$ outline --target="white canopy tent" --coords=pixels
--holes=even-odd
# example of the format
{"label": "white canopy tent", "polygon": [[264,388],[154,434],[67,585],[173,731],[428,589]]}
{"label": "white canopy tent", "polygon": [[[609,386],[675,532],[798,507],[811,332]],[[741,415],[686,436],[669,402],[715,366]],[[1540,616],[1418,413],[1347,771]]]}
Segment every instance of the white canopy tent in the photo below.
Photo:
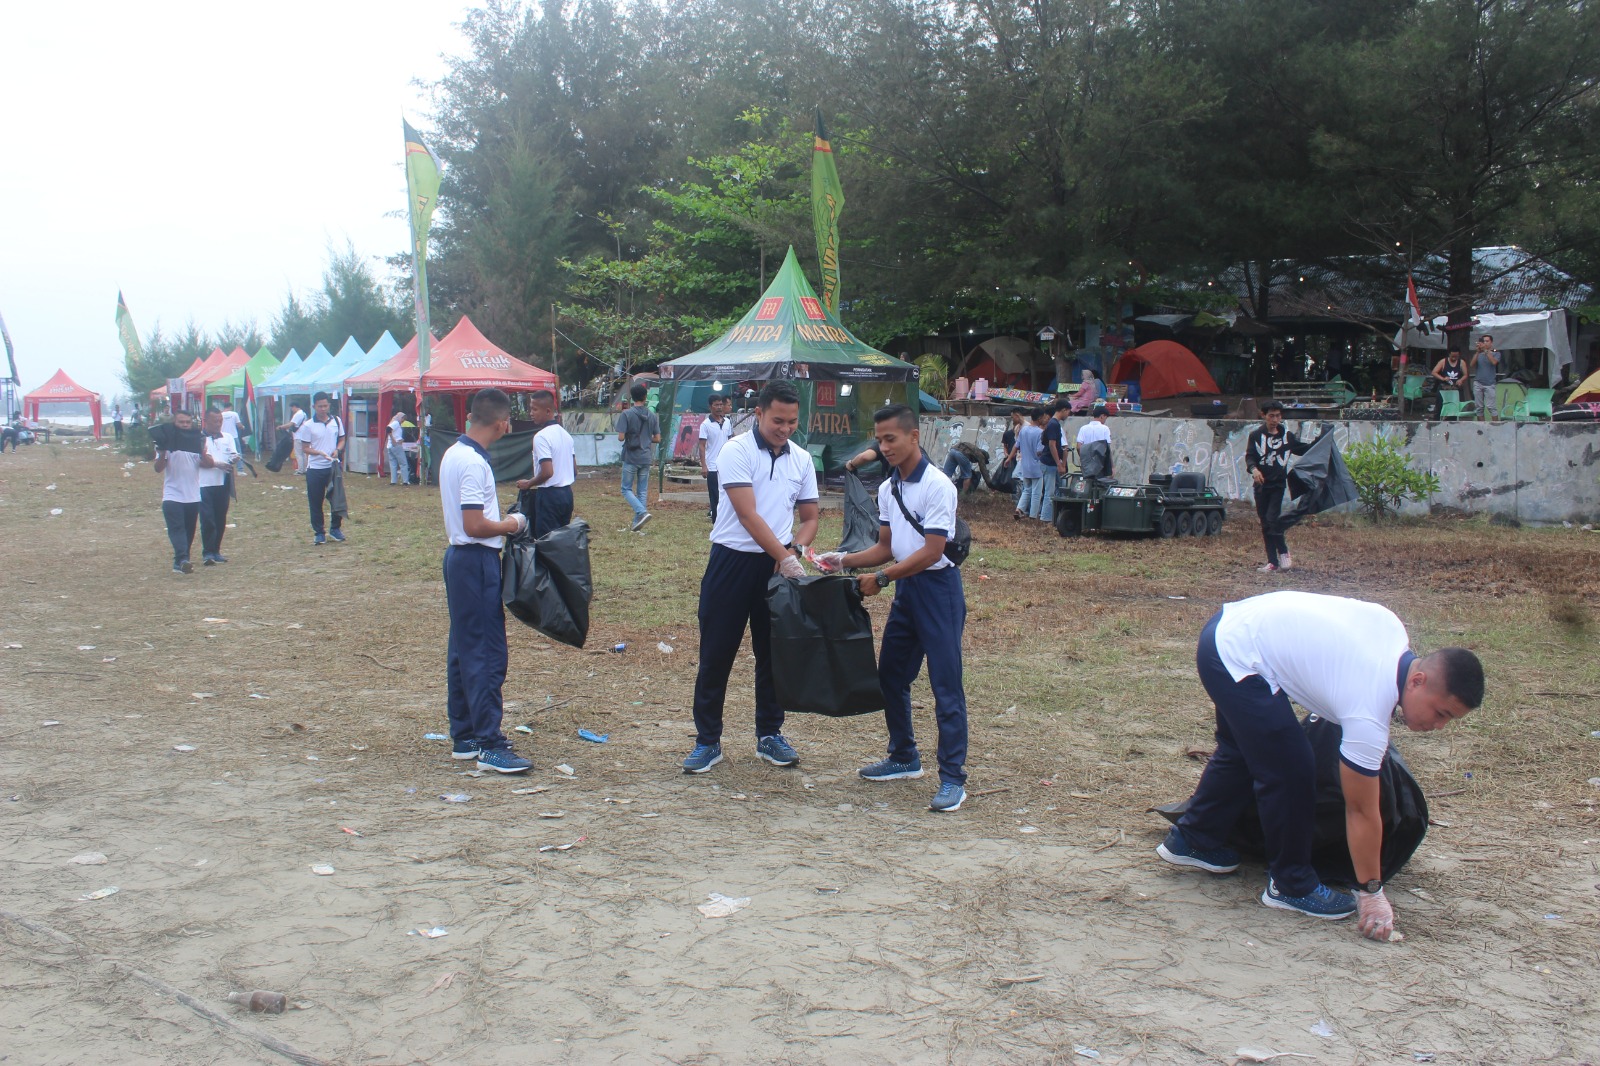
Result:
{"label": "white canopy tent", "polygon": [[[1528,349],[1543,349],[1549,353],[1546,371],[1549,381],[1555,381],[1563,367],[1573,362],[1567,315],[1564,309],[1556,309],[1529,313],[1499,314],[1487,313],[1475,316],[1465,352],[1470,355],[1471,343],[1484,334],[1492,334],[1495,350]],[[1448,319],[1441,317],[1434,320],[1434,332],[1420,335],[1415,329],[1398,331],[1393,340],[1397,349],[1403,347],[1442,350],[1446,348],[1448,335],[1440,330]]]}

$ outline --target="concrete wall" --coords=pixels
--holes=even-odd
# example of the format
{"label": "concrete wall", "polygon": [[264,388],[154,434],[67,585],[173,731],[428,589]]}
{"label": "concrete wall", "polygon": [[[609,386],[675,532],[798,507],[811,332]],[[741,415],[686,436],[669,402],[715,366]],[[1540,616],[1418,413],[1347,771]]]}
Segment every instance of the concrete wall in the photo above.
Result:
{"label": "concrete wall", "polygon": [[[1313,439],[1330,423],[1340,447],[1382,435],[1396,440],[1415,463],[1433,471],[1442,486],[1431,508],[1462,512],[1505,514],[1530,523],[1593,522],[1600,518],[1600,423],[1542,423],[1293,421],[1286,424],[1305,440]],[[1114,467],[1120,481],[1137,482],[1156,472],[1200,471],[1207,473],[1214,488],[1232,500],[1253,501],[1252,483],[1245,466],[1245,444],[1257,422],[1113,416],[1110,420]],[[1000,457],[1000,438],[1010,420],[1000,417],[923,417],[922,440],[934,462],[940,463],[951,445],[964,439]],[[1086,419],[1070,418],[1067,423],[1072,437]],[[1411,504],[1409,511],[1423,513],[1429,508]]]}

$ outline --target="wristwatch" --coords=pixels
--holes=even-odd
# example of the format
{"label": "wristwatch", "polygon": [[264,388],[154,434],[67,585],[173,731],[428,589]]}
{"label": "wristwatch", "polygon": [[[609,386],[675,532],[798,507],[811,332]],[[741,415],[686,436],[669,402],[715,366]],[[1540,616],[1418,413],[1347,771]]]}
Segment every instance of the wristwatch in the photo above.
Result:
{"label": "wristwatch", "polygon": [[881,570],[874,574],[875,581],[880,589],[886,589],[893,583],[891,578],[887,578],[887,570]]}
{"label": "wristwatch", "polygon": [[1383,880],[1378,879],[1365,882],[1361,887],[1361,891],[1369,895],[1381,892],[1384,886]]}

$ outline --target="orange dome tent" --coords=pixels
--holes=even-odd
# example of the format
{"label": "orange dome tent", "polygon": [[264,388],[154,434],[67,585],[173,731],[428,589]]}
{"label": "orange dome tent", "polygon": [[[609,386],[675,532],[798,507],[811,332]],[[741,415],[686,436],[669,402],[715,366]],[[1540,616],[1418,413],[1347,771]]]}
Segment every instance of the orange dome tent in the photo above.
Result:
{"label": "orange dome tent", "polygon": [[1156,340],[1128,350],[1113,365],[1109,379],[1113,383],[1139,382],[1141,399],[1146,400],[1194,394],[1220,394],[1220,389],[1213,378],[1191,351],[1182,345],[1172,341]]}

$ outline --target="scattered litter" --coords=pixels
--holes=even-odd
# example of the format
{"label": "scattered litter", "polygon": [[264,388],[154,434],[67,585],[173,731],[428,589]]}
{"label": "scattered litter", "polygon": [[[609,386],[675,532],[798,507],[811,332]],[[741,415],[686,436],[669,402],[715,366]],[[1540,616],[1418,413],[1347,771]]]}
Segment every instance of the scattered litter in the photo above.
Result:
{"label": "scattered litter", "polygon": [[619,642],[612,647],[611,651],[614,653],[623,653],[627,647],[627,643]]}
{"label": "scattered litter", "polygon": [[320,761],[319,756],[309,754],[304,757],[309,761]]}
{"label": "scattered litter", "polygon": [[531,735],[534,731],[529,725],[523,724],[515,727],[514,731],[520,733],[529,734]]}
{"label": "scattered litter", "polygon": [[195,692],[191,694],[194,699],[201,700],[215,697],[215,693],[209,692]]}
{"label": "scattered litter", "polygon": [[52,508],[49,513],[52,516],[61,516],[64,512],[62,508]]}
{"label": "scattered litter", "polygon": [[470,794],[462,793],[450,793],[446,794],[441,794],[439,798],[444,801],[450,803],[464,803],[469,802],[472,798]]}
{"label": "scattered litter", "polygon": [[836,809],[842,812],[851,812],[854,808],[852,804],[848,803],[839,803]]}
{"label": "scattered litter", "polygon": [[271,698],[265,694],[252,692],[248,696],[247,698],[263,700]]}
{"label": "scattered litter", "polygon": [[575,771],[570,765],[564,764],[559,764],[553,768],[566,776],[571,777],[575,775]]}
{"label": "scattered litter", "polygon": [[674,652],[674,648],[670,645],[664,642],[658,642],[657,647],[660,652],[664,654],[671,654]]}
{"label": "scattered litter", "polygon": [[21,650],[24,646],[19,643],[9,643],[4,646],[8,650]]}
{"label": "scattered litter", "polygon": [[1202,761],[1207,760],[1212,756],[1214,750],[1198,745],[1191,745],[1186,748],[1184,753],[1186,757]]}
{"label": "scattered litter", "polygon": [[[1600,729],[1595,731],[1591,731],[1590,736],[1593,738],[1600,738]],[[8,647],[20,647],[20,645],[8,645]]]}
{"label": "scattered litter", "polygon": [[1334,1032],[1325,1020],[1320,1018],[1317,1022],[1308,1028],[1309,1032],[1320,1037],[1331,1039],[1335,1036]]}
{"label": "scattered litter", "polygon": [[578,736],[582,739],[593,743],[602,744],[607,742],[609,738],[609,734],[599,734],[587,729],[579,729]]}
{"label": "scattered litter", "polygon": [[328,876],[333,875],[336,871],[333,866],[326,864],[317,864],[310,867],[312,873],[319,876]]}
{"label": "scattered litter", "polygon": [[116,656],[110,656],[106,657],[103,657],[101,661],[104,664],[109,664],[114,663],[118,660]]}
{"label": "scattered litter", "polygon": [[1419,898],[1429,902],[1434,902],[1434,897],[1424,889],[1418,888],[1410,888],[1408,891]]}
{"label": "scattered litter", "polygon": [[1172,595],[1168,594],[1166,598],[1170,600],[1182,601],[1188,598],[1184,595]]}
{"label": "scattered litter", "polygon": [[115,886],[111,886],[87,893],[78,897],[76,901],[82,902],[103,899],[119,892],[119,888]]}
{"label": "scattered litter", "polygon": [[1101,1056],[1097,1050],[1081,1045],[1074,1045],[1074,1054],[1086,1058],[1093,1060],[1098,1060]]}
{"label": "scattered litter", "polygon": [[621,798],[605,797],[602,802],[614,804],[630,804],[634,801],[630,798]]}
{"label": "scattered litter", "polygon": [[423,995],[430,995],[434,992],[451,987],[455,978],[468,976],[465,972],[457,971],[442,974],[427,991]]}
{"label": "scattered litter", "polygon": [[200,859],[192,863],[192,867],[197,868],[203,867],[209,863],[209,859]]}
{"label": "scattered litter", "polygon": [[840,889],[836,887],[819,887],[814,888],[819,895],[835,895],[839,893]]}
{"label": "scattered litter", "polygon": [[69,862],[80,865],[101,865],[107,863],[107,858],[104,854],[97,852],[88,852],[76,856],[69,860]]}
{"label": "scattered litter", "polygon": [[535,786],[511,790],[513,795],[528,795],[540,793],[548,791],[548,786],[541,785]]}
{"label": "scattered litter", "polygon": [[743,897],[735,898],[714,892],[709,894],[707,903],[698,905],[697,909],[707,918],[720,918],[729,916],[749,905],[751,901],[749,897]]}
{"label": "scattered litter", "polygon": [[1546,921],[1558,921],[1562,920],[1562,916],[1557,913],[1548,913],[1543,916]]}
{"label": "scattered litter", "polygon": [[359,838],[363,837],[363,834],[353,828],[341,826],[341,831],[349,835]]}
{"label": "scattered litter", "polygon": [[96,646],[92,645],[81,645],[76,649],[82,651],[91,651],[96,650]]}
{"label": "scattered litter", "polygon": [[460,776],[466,776],[476,778],[484,777],[484,771],[474,769],[470,771],[464,771],[460,772]]}
{"label": "scattered litter", "polygon": [[1600,777],[1592,777],[1587,780],[1588,784],[1592,786],[1600,786]]}
{"label": "scattered litter", "polygon": [[1235,1052],[1236,1062],[1265,1063],[1285,1057],[1312,1058],[1313,1056],[1304,1053],[1284,1052],[1279,1052],[1268,1049],[1241,1047]]}
{"label": "scattered litter", "polygon": [[1435,1054],[1427,1052],[1413,1052],[1413,1061],[1421,1063],[1426,1063],[1435,1061]]}
{"label": "scattered litter", "polygon": [[205,617],[201,620],[205,623],[218,624],[226,624],[229,620],[225,618],[215,617]]}
{"label": "scattered litter", "polygon": [[296,623],[290,623],[285,626],[286,629],[297,630],[305,628],[302,623],[294,622]]}
{"label": "scattered litter", "polygon": [[448,930],[443,927],[420,927],[407,933],[410,935],[416,935],[430,939],[434,939],[448,935]]}
{"label": "scattered litter", "polygon": [[57,720],[45,720],[40,723],[42,727],[51,727],[58,726],[62,723]]}
{"label": "scattered litter", "polygon": [[584,842],[588,837],[582,836],[570,843],[558,845],[554,845],[548,844],[539,846],[538,851],[542,853],[552,851],[567,851],[571,850]]}
{"label": "scattered litter", "polygon": [[56,483],[52,483],[45,487],[46,491],[56,491],[57,487]]}
{"label": "scattered litter", "polygon": [[566,813],[563,809],[559,811],[538,812],[538,817],[544,819],[559,819],[565,817]]}
{"label": "scattered litter", "polygon": [[1030,825],[1025,825],[1019,828],[1020,833],[1028,834],[1037,833],[1040,831],[1037,827]]}
{"label": "scattered litter", "polygon": [[194,745],[184,744],[174,746],[173,751],[180,752],[186,753],[193,752],[197,749]]}
{"label": "scattered litter", "polygon": [[249,992],[242,991],[229,993],[227,998],[230,1002],[245,1007],[252,1012],[278,1014],[283,1013],[287,1004],[286,997],[280,993],[262,990],[256,990]]}
{"label": "scattered litter", "polygon": [[447,734],[433,733],[426,733],[423,737],[424,740],[437,741],[446,741],[450,739]]}
{"label": "scattered litter", "polygon": [[1009,985],[1033,983],[1044,979],[1045,974],[1032,974],[1014,977],[996,977],[996,984]]}
{"label": "scattered litter", "polygon": [[650,812],[641,814],[640,818],[655,818],[660,817],[659,812]]}

